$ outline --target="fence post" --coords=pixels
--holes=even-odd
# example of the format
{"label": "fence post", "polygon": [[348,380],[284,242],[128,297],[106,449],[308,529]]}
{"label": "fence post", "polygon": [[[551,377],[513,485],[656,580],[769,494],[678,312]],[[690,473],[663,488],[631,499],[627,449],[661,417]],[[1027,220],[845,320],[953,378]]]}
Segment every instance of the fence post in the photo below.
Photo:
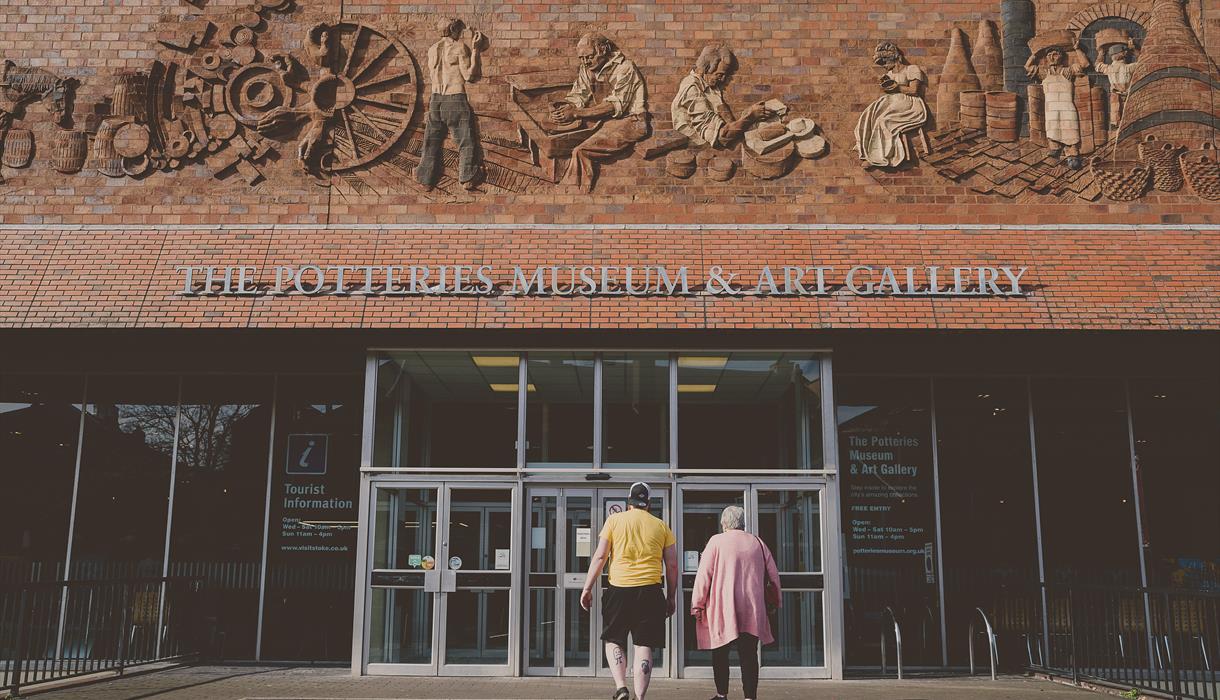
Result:
{"label": "fence post", "polygon": [[1174,625],[1173,614],[1169,591],[1164,591],[1163,595],[1165,607],[1166,629],[1165,641],[1166,653],[1169,663],[1169,670],[1171,677],[1172,696],[1176,700],[1182,697],[1180,681],[1176,659],[1176,655],[1172,648],[1174,640]]}
{"label": "fence post", "polygon": [[19,697],[22,680],[27,633],[26,628],[26,609],[28,605],[28,598],[29,588],[22,586],[17,616],[17,632],[15,652],[14,656],[12,694],[14,698]]}
{"label": "fence post", "polygon": [[127,624],[129,604],[129,588],[131,584],[127,582],[121,582],[121,601],[120,622],[118,628],[118,675],[123,675],[125,667],[125,663],[128,650],[127,645]]}
{"label": "fence post", "polygon": [[1074,589],[1070,585],[1067,590],[1068,592],[1068,620],[1070,640],[1070,646],[1072,677],[1073,683],[1079,683],[1078,656],[1076,628],[1076,609],[1075,602]]}

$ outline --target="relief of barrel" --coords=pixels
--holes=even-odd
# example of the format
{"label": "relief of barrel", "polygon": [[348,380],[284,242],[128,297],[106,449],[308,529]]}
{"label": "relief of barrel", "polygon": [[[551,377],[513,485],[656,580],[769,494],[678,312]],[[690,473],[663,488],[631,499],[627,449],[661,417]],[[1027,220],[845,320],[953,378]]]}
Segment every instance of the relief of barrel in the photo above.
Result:
{"label": "relief of barrel", "polygon": [[1015,93],[1003,91],[990,91],[985,94],[986,124],[987,135],[991,140],[1003,142],[1013,142],[1017,140],[1019,133],[1019,123],[1017,97]]}
{"label": "relief of barrel", "polygon": [[32,132],[27,129],[13,128],[5,136],[2,147],[2,161],[5,166],[13,168],[23,168],[28,166],[32,160],[34,152],[34,138]]}
{"label": "relief of barrel", "polygon": [[68,174],[79,172],[82,168],[87,158],[89,141],[87,132],[76,130],[58,130],[54,138],[52,152],[52,167],[58,172]]}
{"label": "relief of barrel", "polygon": [[133,118],[138,121],[143,121],[145,116],[147,84],[148,77],[145,73],[133,71],[118,73],[115,77],[115,84],[113,92],[110,112],[112,116]]}
{"label": "relief of barrel", "polygon": [[959,93],[960,109],[960,121],[963,128],[982,130],[986,129],[986,108],[985,91],[979,90],[966,90]]}
{"label": "relief of barrel", "polygon": [[1045,100],[1042,86],[1037,83],[1032,83],[1027,88],[1029,128],[1029,138],[1032,143],[1041,146],[1049,146],[1045,129]]}

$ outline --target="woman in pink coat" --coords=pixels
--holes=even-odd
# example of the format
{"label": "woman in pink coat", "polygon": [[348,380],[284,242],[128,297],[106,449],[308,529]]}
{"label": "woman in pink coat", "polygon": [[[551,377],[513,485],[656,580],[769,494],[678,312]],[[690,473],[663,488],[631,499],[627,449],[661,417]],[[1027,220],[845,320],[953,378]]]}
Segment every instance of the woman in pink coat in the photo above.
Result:
{"label": "woman in pink coat", "polygon": [[722,700],[727,695],[729,674],[728,662],[729,648],[735,645],[742,672],[744,698],[748,700],[756,699],[759,666],[758,645],[774,642],[767,613],[769,606],[778,608],[780,601],[780,581],[774,558],[760,538],[745,531],[745,512],[740,506],[728,506],[721,515],[722,532],[709,540],[701,558],[692,596],[691,613],[695,616],[698,648],[712,650],[713,666],[717,695],[711,700]]}

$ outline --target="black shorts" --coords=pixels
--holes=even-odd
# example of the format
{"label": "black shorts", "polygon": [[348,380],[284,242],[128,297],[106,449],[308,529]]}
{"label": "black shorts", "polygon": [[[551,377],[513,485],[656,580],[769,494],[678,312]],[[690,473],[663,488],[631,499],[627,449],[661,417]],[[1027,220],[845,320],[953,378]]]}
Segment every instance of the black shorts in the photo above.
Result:
{"label": "black shorts", "polygon": [[667,607],[664,593],[661,584],[643,586],[623,588],[607,585],[602,595],[603,632],[601,636],[602,641],[617,643],[620,647],[627,648],[629,633],[633,645],[664,649],[666,639],[665,626]]}

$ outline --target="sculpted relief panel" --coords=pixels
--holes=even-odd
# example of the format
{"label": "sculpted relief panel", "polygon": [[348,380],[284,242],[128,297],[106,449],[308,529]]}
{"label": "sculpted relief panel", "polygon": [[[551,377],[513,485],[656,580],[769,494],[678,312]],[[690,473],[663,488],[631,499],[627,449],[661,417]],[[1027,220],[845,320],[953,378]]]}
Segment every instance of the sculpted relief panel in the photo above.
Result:
{"label": "sculpted relief panel", "polygon": [[[616,197],[617,201],[793,203],[798,208],[832,201],[913,202],[942,191],[943,201],[1128,202],[1154,195],[1196,202],[1220,199],[1220,172],[1214,143],[1220,128],[1220,73],[1204,47],[1182,0],[1089,4],[1043,18],[1032,0],[987,0],[953,15],[954,4],[942,7],[940,36],[925,40],[879,26],[874,36],[839,40],[840,55],[805,54],[783,22],[715,36],[689,23],[641,44],[612,22],[559,21],[516,32],[512,8],[446,16],[474,6],[460,5],[387,17],[350,10],[341,15],[284,0],[258,0],[250,5],[215,9],[202,2],[163,18],[154,37],[158,57],[142,67],[89,76],[94,102],[73,107],[78,83],[41,67],[6,59],[0,77],[0,174],[9,178],[56,177],[62,182],[98,175],[171,187],[203,174],[257,197],[271,197],[288,177],[320,186],[331,200],[462,207],[480,202],[566,204]],[[831,69],[802,75],[812,65]],[[54,128],[31,128],[49,118]]]}

